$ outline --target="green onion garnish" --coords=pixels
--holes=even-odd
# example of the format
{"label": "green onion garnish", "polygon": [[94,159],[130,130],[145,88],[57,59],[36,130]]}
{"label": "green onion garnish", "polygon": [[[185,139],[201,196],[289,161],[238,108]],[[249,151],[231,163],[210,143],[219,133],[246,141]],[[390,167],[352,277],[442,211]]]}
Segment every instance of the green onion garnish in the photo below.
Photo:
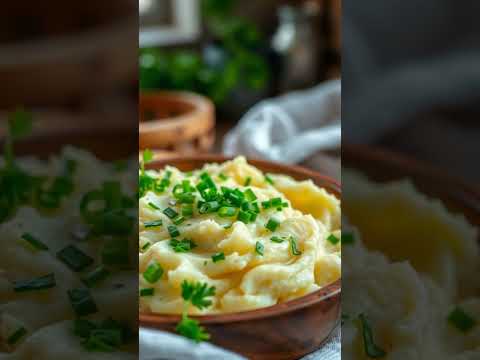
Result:
{"label": "green onion garnish", "polygon": [[225,181],[229,178],[229,177],[222,173],[221,172],[218,176],[220,180]]}
{"label": "green onion garnish", "polygon": [[220,207],[220,203],[217,201],[212,201],[208,202],[199,202],[199,205],[198,210],[200,214],[204,214],[216,212]]}
{"label": "green onion garnish", "polygon": [[182,193],[177,196],[178,202],[184,204],[193,204],[195,200],[195,195],[190,193]]}
{"label": "green onion garnish", "polygon": [[252,202],[256,200],[257,200],[257,198],[254,192],[249,188],[250,189],[245,190],[244,194],[247,201]]}
{"label": "green onion garnish", "polygon": [[252,178],[249,176],[248,176],[245,181],[244,186],[249,186],[251,184]]}
{"label": "green onion garnish", "polygon": [[179,216],[177,217],[172,221],[175,225],[179,225],[183,223],[186,219],[184,216]]}
{"label": "green onion garnish", "polygon": [[264,176],[266,182],[272,185],[274,185],[274,182],[272,178],[267,174],[265,174],[265,178]]}
{"label": "green onion garnish", "polygon": [[299,250],[298,249],[297,240],[292,236],[291,235],[289,239],[291,251],[293,255],[298,256],[302,254],[303,253]]}
{"label": "green onion garnish", "polygon": [[180,233],[178,229],[175,225],[170,225],[167,227],[170,237],[174,238],[180,236]]}
{"label": "green onion garnish", "polygon": [[159,220],[149,221],[144,222],[144,227],[147,228],[158,227],[162,225],[163,223],[163,222],[160,218]]}
{"label": "green onion garnish", "polygon": [[178,253],[183,253],[191,251],[194,248],[198,246],[191,240],[189,239],[184,239],[180,241],[175,239],[171,239],[173,240],[170,240],[169,244],[174,251]]}
{"label": "green onion garnish", "polygon": [[331,234],[327,237],[327,241],[328,241],[333,245],[335,245],[339,243],[340,241],[340,239],[334,235],[332,234]]}
{"label": "green onion garnish", "polygon": [[222,252],[215,254],[211,256],[213,262],[215,263],[219,261],[225,260],[225,254]]}
{"label": "green onion garnish", "polygon": [[221,207],[218,211],[218,215],[221,217],[231,217],[235,215],[236,213],[236,209],[233,207]]}
{"label": "green onion garnish", "polygon": [[142,251],[146,251],[151,245],[151,244],[150,242],[146,242],[141,248]]}
{"label": "green onion garnish", "polygon": [[272,217],[269,220],[265,226],[266,228],[272,232],[273,232],[278,228],[280,224],[279,220],[276,219]]}
{"label": "green onion garnish", "polygon": [[7,338],[7,342],[9,345],[13,345],[17,343],[18,343],[19,340],[27,334],[27,330],[22,326],[23,327],[20,327],[16,330]]}
{"label": "green onion garnish", "polygon": [[143,278],[148,282],[152,284],[158,281],[162,276],[164,271],[158,262],[154,260],[149,265],[143,274]]}
{"label": "green onion garnish", "polygon": [[261,256],[265,255],[264,254],[264,245],[260,242],[257,241],[255,247],[255,252]]}
{"label": "green onion garnish", "polygon": [[44,276],[26,280],[15,281],[13,284],[13,288],[15,292],[21,292],[34,291],[52,288],[56,286],[55,275],[52,273]]}
{"label": "green onion garnish", "polygon": [[193,216],[193,205],[189,204],[183,204],[181,210],[182,208],[182,216],[187,217]]}
{"label": "green onion garnish", "polygon": [[47,250],[49,249],[47,245],[46,245],[42,242],[36,238],[32,235],[28,233],[25,233],[20,237],[24,240],[37,250]]}
{"label": "green onion garnish", "polygon": [[140,290],[140,297],[146,297],[153,296],[155,292],[155,289],[153,288],[145,288]]}
{"label": "green onion garnish", "polygon": [[365,315],[360,313],[359,317],[363,335],[365,354],[370,358],[381,358],[387,356],[386,352],[375,344],[373,337],[373,332],[369,323]]}
{"label": "green onion garnish", "polygon": [[148,202],[148,206],[153,209],[156,210],[160,210],[160,208],[155,204],[151,202]]}
{"label": "green onion garnish", "polygon": [[178,213],[173,209],[169,207],[164,210],[163,211],[163,212],[168,218],[173,219],[178,216]]}
{"label": "green onion garnish", "polygon": [[76,288],[78,289],[74,289],[68,290],[68,296],[73,309],[77,316],[84,316],[96,313],[98,309],[88,289]]}
{"label": "green onion garnish", "polygon": [[102,281],[109,276],[110,272],[103,266],[101,265],[87,274],[83,277],[82,276],[82,281],[87,287],[91,288],[93,287]]}
{"label": "green onion garnish", "polygon": [[246,224],[250,223],[251,220],[253,216],[252,213],[243,211],[239,211],[238,215],[237,216],[237,220],[238,220]]}
{"label": "green onion garnish", "polygon": [[450,324],[462,332],[466,333],[476,326],[477,322],[474,318],[459,307],[457,307],[452,311],[451,311],[447,319]]}
{"label": "green onion garnish", "polygon": [[273,242],[277,243],[281,243],[285,241],[286,240],[282,238],[277,236],[274,236],[269,239]]}
{"label": "green onion garnish", "polygon": [[89,256],[75,246],[73,245],[68,245],[57,253],[57,258],[70,268],[72,271],[79,272],[83,270],[94,262],[94,259]]}

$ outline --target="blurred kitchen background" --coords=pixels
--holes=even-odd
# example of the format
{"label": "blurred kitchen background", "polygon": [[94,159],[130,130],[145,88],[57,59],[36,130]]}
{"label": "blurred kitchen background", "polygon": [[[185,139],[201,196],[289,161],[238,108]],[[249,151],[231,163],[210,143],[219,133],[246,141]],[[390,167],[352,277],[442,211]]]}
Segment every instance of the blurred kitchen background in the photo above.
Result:
{"label": "blurred kitchen background", "polygon": [[[57,0],[47,0],[42,2],[22,1],[3,1],[0,16],[0,140],[5,137],[7,114],[17,108],[24,108],[32,113],[34,121],[33,133],[18,151],[46,154],[58,150],[66,144],[80,145],[104,154],[117,152],[118,157],[136,153],[138,146],[137,128],[138,86],[138,0],[67,1]],[[116,139],[109,142],[104,139]]]}
{"label": "blurred kitchen background", "polygon": [[[182,154],[203,151],[221,152],[224,148],[225,134],[235,127],[250,109],[263,100],[303,89],[309,89],[328,80],[340,78],[341,20],[340,0],[276,0],[254,1],[226,0],[139,0],[140,28],[139,38],[140,48],[139,60],[140,106],[140,147]],[[165,91],[188,92],[203,95],[210,104],[178,94],[165,93]],[[213,112],[208,110],[209,106],[215,107]],[[182,126],[177,120],[185,121]]]}

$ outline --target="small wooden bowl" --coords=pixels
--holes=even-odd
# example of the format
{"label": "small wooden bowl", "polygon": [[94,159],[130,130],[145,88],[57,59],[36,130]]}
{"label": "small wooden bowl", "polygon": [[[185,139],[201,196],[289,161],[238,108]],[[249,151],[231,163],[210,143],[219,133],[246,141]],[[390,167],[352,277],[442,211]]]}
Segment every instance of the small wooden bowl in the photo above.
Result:
{"label": "small wooden bowl", "polygon": [[215,137],[214,132],[215,122],[214,105],[209,99],[196,94],[184,92],[172,92],[161,91],[157,92],[145,92],[140,94],[139,109],[140,116],[139,123],[139,149],[158,149],[182,153],[192,153],[207,152],[213,146]]}
{"label": "small wooden bowl", "polygon": [[[319,290],[297,299],[269,307],[251,311],[218,315],[200,316],[196,317],[211,335],[211,342],[222,347],[241,354],[252,360],[284,360],[297,359],[313,351],[317,350],[339,322],[340,308],[341,280],[339,280]],[[250,160],[251,164],[266,172],[286,174],[298,180],[312,179],[318,186],[323,187],[331,193],[340,198],[341,191],[338,183],[327,177],[306,169],[295,166],[287,166],[260,160]],[[197,169],[205,164],[215,162],[220,163],[230,159],[225,157],[216,155],[203,155],[205,156],[178,157],[156,161],[147,166],[151,169],[160,169],[168,164],[185,171]],[[154,327],[165,331],[174,332],[175,326],[180,320],[180,316],[172,315],[164,315],[140,313],[139,318],[141,326]]]}

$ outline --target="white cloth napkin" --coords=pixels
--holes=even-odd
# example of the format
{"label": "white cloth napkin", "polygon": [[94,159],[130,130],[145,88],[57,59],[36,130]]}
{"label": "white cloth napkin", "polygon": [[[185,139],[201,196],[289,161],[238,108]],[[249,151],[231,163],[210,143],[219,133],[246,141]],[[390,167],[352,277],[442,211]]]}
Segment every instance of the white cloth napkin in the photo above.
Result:
{"label": "white cloth napkin", "polygon": [[276,98],[262,101],[245,114],[236,127],[224,139],[224,154],[229,155],[242,154],[250,157],[261,158],[284,163],[296,163],[302,161],[311,155],[321,150],[339,149],[341,143],[341,85],[339,79],[321,84],[311,89],[292,93]]}
{"label": "white cloth napkin", "polygon": [[[224,153],[229,155],[242,154],[248,156],[267,159],[285,163],[296,163],[321,150],[339,149],[341,142],[341,122],[340,118],[341,90],[340,81],[330,81],[309,90],[296,92],[273,99],[266,100],[253,107],[240,121],[236,128],[227,135],[224,142]],[[139,333],[140,359],[145,360],[244,360],[245,358],[209,343],[196,344],[179,336],[151,329],[141,328]],[[341,356],[341,331],[339,326],[320,349],[313,353],[306,356],[301,360],[339,360]]]}

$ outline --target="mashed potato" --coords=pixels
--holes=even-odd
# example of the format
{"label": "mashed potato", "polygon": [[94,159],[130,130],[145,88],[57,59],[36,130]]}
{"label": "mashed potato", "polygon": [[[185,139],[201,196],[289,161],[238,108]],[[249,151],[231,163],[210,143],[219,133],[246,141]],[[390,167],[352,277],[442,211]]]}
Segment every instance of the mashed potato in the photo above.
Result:
{"label": "mashed potato", "polygon": [[[400,181],[377,185],[353,171],[343,171],[344,195],[344,213],[343,234],[351,233],[354,241],[343,245],[343,288],[342,309],[344,321],[342,328],[342,359],[364,359],[375,358],[411,360],[434,359],[480,359],[480,307],[479,254],[477,229],[470,225],[463,217],[449,213],[442,203],[428,198],[417,191],[409,181]],[[365,335],[370,330],[374,339],[365,340]],[[359,317],[366,319],[367,329],[359,322]]]}
{"label": "mashed potato", "polygon": [[341,268],[340,243],[340,202],[332,195],[314,185],[312,181],[298,182],[284,175],[265,174],[247,163],[243,156],[221,164],[209,164],[191,173],[185,173],[173,167],[167,167],[160,172],[146,171],[149,176],[162,185],[158,191],[148,191],[139,199],[139,267],[140,311],[167,314],[180,314],[184,309],[181,293],[182,281],[200,282],[216,287],[211,306],[203,309],[193,308],[188,311],[195,314],[236,312],[269,306],[308,294],[340,278]]}

